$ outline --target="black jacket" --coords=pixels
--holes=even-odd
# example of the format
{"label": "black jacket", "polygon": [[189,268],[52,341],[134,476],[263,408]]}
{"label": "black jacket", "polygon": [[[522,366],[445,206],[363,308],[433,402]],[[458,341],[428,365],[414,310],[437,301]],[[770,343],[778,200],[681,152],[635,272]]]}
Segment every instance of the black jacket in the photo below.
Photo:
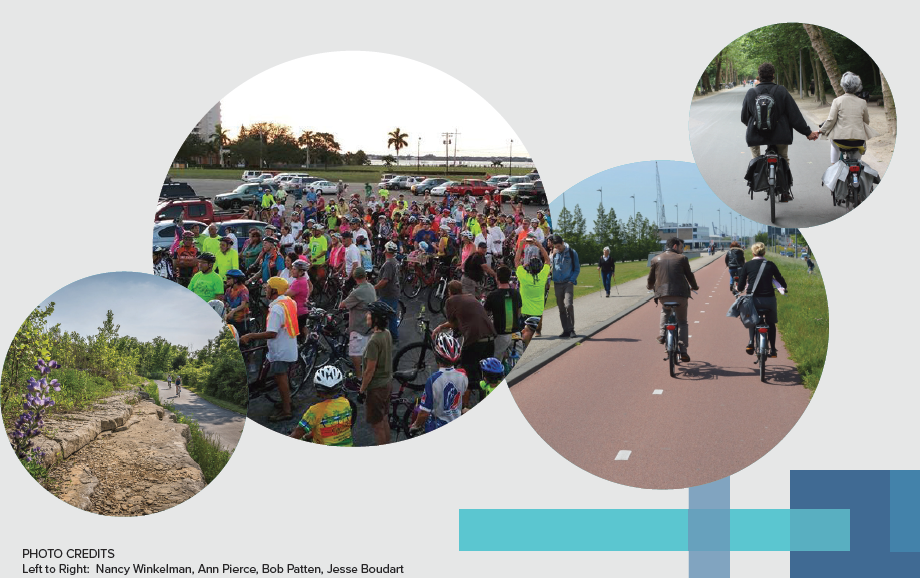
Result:
{"label": "black jacket", "polygon": [[[734,247],[729,249],[726,253],[724,261],[727,267],[742,267],[745,262],[744,255],[744,251],[738,247]],[[732,257],[735,257],[736,265],[731,265]]]}
{"label": "black jacket", "polygon": [[[787,283],[779,271],[778,267],[772,261],[766,261],[766,265],[753,295],[763,297],[774,297],[775,293],[772,283],[772,279],[776,279],[785,290]],[[739,275],[738,291],[743,293],[747,287],[749,295],[751,287],[757,277],[758,270],[765,261],[761,259],[753,259],[744,264]]]}
{"label": "black jacket", "polygon": [[[800,111],[793,98],[784,87],[773,83],[762,83],[746,92],[741,113],[741,121],[747,126],[746,139],[748,146],[757,146],[775,144],[791,145],[793,141],[793,129],[806,136],[812,132]],[[774,112],[777,124],[769,138],[755,129],[755,111],[754,104],[758,94],[772,91],[777,110]]]}

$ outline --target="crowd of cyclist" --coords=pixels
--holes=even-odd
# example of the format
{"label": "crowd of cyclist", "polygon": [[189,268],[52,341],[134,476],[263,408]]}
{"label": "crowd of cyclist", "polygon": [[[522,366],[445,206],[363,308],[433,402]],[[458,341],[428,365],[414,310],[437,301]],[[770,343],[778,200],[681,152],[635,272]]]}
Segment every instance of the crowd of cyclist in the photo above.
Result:
{"label": "crowd of cyclist", "polygon": [[[548,209],[527,218],[521,205],[503,206],[500,198],[449,197],[408,201],[404,195],[373,194],[369,186],[363,198],[357,194],[327,202],[322,196],[310,195],[287,206],[266,192],[257,207],[249,207],[247,214],[266,223],[264,231],[253,227],[241,244],[230,228],[221,238],[214,224],[202,232],[196,224],[186,230],[179,219],[171,248],[153,248],[154,273],[187,287],[220,312],[242,345],[256,339],[267,339],[271,374],[277,378],[281,400],[269,421],[285,421],[293,418],[286,372],[296,357],[296,338],[304,332],[309,312],[321,296],[326,306],[348,310],[349,356],[361,383],[358,401],[366,404],[366,416],[378,445],[391,439],[387,417],[394,347],[399,341],[397,317],[401,287],[410,271],[417,275],[437,270],[449,271],[444,321],[431,334],[438,369],[428,377],[414,429],[429,431],[453,420],[471,406],[471,394],[477,390],[480,400],[499,384],[509,369],[507,355],[514,335],[526,344],[539,331],[551,268],[549,254],[555,239]],[[341,369],[327,365],[317,370],[313,379],[320,402],[308,410],[291,435],[333,445],[349,445],[357,410],[343,399]],[[268,299],[266,322],[256,326],[264,331],[250,333],[252,312],[267,310],[254,301]]]}

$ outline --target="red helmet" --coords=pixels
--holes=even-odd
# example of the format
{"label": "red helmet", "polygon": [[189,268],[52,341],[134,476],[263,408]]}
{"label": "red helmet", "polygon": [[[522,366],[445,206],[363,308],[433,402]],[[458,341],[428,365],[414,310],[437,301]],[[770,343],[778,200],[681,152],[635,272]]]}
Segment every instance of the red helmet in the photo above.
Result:
{"label": "red helmet", "polygon": [[437,337],[434,344],[434,351],[436,356],[451,363],[455,363],[460,359],[461,355],[462,343],[456,338],[448,332],[440,332]]}

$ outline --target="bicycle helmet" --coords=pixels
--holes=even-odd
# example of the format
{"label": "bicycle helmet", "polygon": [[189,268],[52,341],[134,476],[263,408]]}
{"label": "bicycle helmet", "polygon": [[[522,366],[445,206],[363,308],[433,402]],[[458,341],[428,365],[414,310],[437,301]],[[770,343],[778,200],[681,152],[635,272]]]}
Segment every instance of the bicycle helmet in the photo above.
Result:
{"label": "bicycle helmet", "polygon": [[182,237],[183,239],[188,238],[194,238],[194,234],[190,231],[184,231],[182,235]]}
{"label": "bicycle helmet", "polygon": [[[293,262],[292,267],[302,271],[309,271],[310,265],[308,262],[301,259],[297,259]],[[229,277],[229,272],[228,275]]]}
{"label": "bicycle helmet", "polygon": [[429,247],[428,243],[427,243],[423,241],[419,243],[419,248],[423,251],[428,251]]}
{"label": "bicycle helmet", "polygon": [[242,271],[238,269],[232,269],[226,272],[226,276],[232,278],[241,278],[239,279],[245,278],[245,275]]}
{"label": "bicycle helmet", "polygon": [[362,220],[357,217],[352,217],[349,219],[349,223],[352,224],[359,224],[361,221]]}
{"label": "bicycle helmet", "polygon": [[504,367],[498,359],[494,357],[490,357],[480,361],[479,364],[485,381],[489,383],[493,383],[501,381],[504,377]]}
{"label": "bicycle helmet", "polygon": [[225,308],[224,303],[217,299],[213,299],[208,302],[209,306],[222,317],[224,316]]}
{"label": "bicycle helmet", "polygon": [[439,359],[452,364],[457,362],[461,356],[462,345],[460,341],[448,332],[440,332],[434,342],[434,353]]}
{"label": "bicycle helmet", "polygon": [[543,260],[537,257],[532,257],[528,262],[527,266],[525,267],[526,271],[532,275],[538,275],[542,270],[544,266]]}
{"label": "bicycle helmet", "polygon": [[398,251],[398,245],[392,241],[388,241],[385,246],[385,250],[386,252],[395,253]]}
{"label": "bicycle helmet", "polygon": [[318,393],[323,394],[334,394],[340,391],[344,380],[344,376],[339,368],[333,365],[326,365],[319,368],[314,375],[314,385]]}
{"label": "bicycle helmet", "polygon": [[416,223],[417,221],[417,217],[413,215],[411,216],[409,216],[409,223]]}
{"label": "bicycle helmet", "polygon": [[216,258],[212,253],[208,252],[205,252],[198,256],[198,260],[208,262],[213,264],[216,260]]}
{"label": "bicycle helmet", "polygon": [[394,310],[387,304],[382,301],[376,301],[366,306],[366,309],[371,315],[374,326],[380,326],[389,323],[390,318],[396,314]]}
{"label": "bicycle helmet", "polygon": [[474,237],[472,233],[468,230],[466,230],[461,233],[462,238],[463,237],[472,240]]}
{"label": "bicycle helmet", "polygon": [[451,228],[451,225],[447,223],[442,221],[440,225],[440,230],[449,232]]}

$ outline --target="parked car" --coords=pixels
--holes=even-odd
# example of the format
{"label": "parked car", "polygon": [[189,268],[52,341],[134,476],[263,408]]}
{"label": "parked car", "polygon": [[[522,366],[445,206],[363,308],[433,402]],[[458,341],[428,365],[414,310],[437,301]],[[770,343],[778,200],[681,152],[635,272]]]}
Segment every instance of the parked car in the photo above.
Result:
{"label": "parked car", "polygon": [[510,176],[505,182],[507,187],[518,183],[528,183],[532,182],[531,179],[526,176]]}
{"label": "parked car", "polygon": [[274,175],[274,173],[268,171],[256,170],[246,170],[241,178],[245,182],[253,182],[257,179],[260,181],[266,178],[272,178]]}
{"label": "parked car", "polygon": [[319,177],[314,177],[307,175],[298,175],[281,184],[281,188],[287,191],[291,191],[302,190],[308,185],[315,182],[324,180]]}
{"label": "parked car", "polygon": [[[153,230],[153,247],[158,247],[169,248],[173,243],[175,238],[176,224],[171,220],[162,220],[154,223]],[[197,224],[203,232],[207,228],[207,224],[199,221],[184,221],[183,226],[186,230],[190,229],[192,225]]]}
{"label": "parked car", "polygon": [[196,198],[197,196],[193,188],[187,182],[173,182],[171,181],[167,183],[165,181],[161,189],[160,199]]}
{"label": "parked car", "polygon": [[425,180],[424,177],[405,176],[401,176],[389,181],[389,189],[394,190],[411,190],[413,186]]}
{"label": "parked car", "polygon": [[246,205],[259,205],[262,195],[261,191],[268,189],[272,191],[273,195],[277,195],[280,189],[273,183],[245,183],[240,185],[231,192],[223,193],[215,196],[213,202],[222,209],[238,209]]}
{"label": "parked car", "polygon": [[484,182],[486,181],[475,179],[465,179],[454,185],[446,187],[446,192],[455,195],[461,195],[482,196],[487,193],[492,193],[497,188]]}
{"label": "parked car", "polygon": [[456,181],[447,181],[430,189],[430,191],[432,196],[446,196],[446,191],[447,187],[455,185],[459,185],[460,183]]}
{"label": "parked car", "polygon": [[436,187],[449,181],[443,178],[427,178],[422,181],[412,186],[410,191],[415,195],[422,195]]}
{"label": "parked car", "polygon": [[218,225],[218,235],[223,237],[228,227],[233,227],[235,236],[237,237],[237,250],[241,250],[243,244],[249,236],[249,232],[253,229],[258,229],[264,238],[267,224],[261,221],[242,219],[235,219],[226,221]]}
{"label": "parked car", "polygon": [[510,177],[507,175],[494,175],[486,180],[487,183],[500,189],[503,188],[500,184],[505,182]]}
{"label": "parked car", "polygon": [[172,220],[181,216],[185,221],[197,220],[207,224],[241,218],[242,213],[235,211],[215,211],[213,203],[209,200],[203,199],[177,199],[164,201],[158,204],[155,212],[154,221],[167,220]]}
{"label": "parked car", "polygon": [[309,184],[304,188],[307,190],[311,190],[318,194],[336,194],[338,191],[338,184],[323,180],[319,180]]}
{"label": "parked car", "polygon": [[530,181],[534,181],[541,180],[539,173],[535,170],[525,176],[532,180]]}

